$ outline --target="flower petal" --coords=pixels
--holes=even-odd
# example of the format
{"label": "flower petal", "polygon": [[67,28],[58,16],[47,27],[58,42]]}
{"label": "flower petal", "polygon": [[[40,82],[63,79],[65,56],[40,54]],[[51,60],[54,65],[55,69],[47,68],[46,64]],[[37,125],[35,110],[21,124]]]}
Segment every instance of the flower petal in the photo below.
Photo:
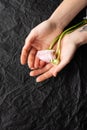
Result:
{"label": "flower petal", "polygon": [[54,58],[55,60],[55,55],[54,54],[55,50],[40,50],[42,51],[38,51],[36,56],[43,61],[47,62],[48,63],[52,61]]}

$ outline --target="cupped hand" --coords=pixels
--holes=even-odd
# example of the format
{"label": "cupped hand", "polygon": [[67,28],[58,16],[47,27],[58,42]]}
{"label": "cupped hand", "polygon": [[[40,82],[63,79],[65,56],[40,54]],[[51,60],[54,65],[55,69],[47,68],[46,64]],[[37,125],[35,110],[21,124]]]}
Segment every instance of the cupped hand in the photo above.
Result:
{"label": "cupped hand", "polygon": [[21,55],[21,59],[20,57],[21,63],[21,64],[25,64],[27,63],[30,69],[31,67],[31,69],[34,68],[32,69],[38,68],[42,68],[45,64],[46,63],[42,61],[37,58],[36,55],[37,51],[41,50],[48,49],[49,46],[52,41],[56,36],[62,32],[62,29],[56,27],[56,25],[49,20],[47,20],[43,22],[37,26],[33,29],[31,31],[27,37],[25,41],[25,43],[22,50]]}
{"label": "cupped hand", "polygon": [[60,58],[61,60],[59,64],[57,65],[55,65],[51,63],[47,64],[42,68],[40,70],[40,68],[36,70],[34,70],[30,72],[30,76],[38,76],[36,80],[37,82],[41,82],[53,76],[55,77],[71,60],[73,56],[74,55],[77,48],[77,46],[73,37],[73,40],[72,37],[69,35],[73,35],[72,34],[68,34],[66,35],[65,35],[61,42],[61,54]]}

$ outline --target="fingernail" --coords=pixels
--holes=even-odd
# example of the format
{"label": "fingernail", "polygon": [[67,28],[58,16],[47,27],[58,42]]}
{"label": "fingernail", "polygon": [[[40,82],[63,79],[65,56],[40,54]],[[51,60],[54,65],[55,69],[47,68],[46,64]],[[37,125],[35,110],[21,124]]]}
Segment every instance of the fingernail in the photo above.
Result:
{"label": "fingernail", "polygon": [[40,82],[37,77],[36,82]]}
{"label": "fingernail", "polygon": [[35,68],[29,68],[33,70]]}
{"label": "fingernail", "polygon": [[53,73],[53,76],[56,77],[58,75],[55,73]]}
{"label": "fingernail", "polygon": [[38,80],[35,81],[38,83]]}
{"label": "fingernail", "polygon": [[33,76],[31,71],[29,74],[31,76]]}

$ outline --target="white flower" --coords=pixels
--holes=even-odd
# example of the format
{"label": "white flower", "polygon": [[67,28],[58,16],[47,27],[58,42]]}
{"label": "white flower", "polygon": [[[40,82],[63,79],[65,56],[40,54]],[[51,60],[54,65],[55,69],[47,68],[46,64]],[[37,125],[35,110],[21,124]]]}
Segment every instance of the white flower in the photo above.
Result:
{"label": "white flower", "polygon": [[52,60],[56,58],[54,54],[55,50],[40,50],[42,51],[38,51],[36,55],[39,59],[48,63],[52,61]]}

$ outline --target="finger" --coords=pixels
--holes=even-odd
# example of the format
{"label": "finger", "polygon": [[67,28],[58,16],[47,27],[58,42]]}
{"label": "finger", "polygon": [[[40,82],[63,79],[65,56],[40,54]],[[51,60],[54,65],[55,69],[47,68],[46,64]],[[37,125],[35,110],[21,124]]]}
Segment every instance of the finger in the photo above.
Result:
{"label": "finger", "polygon": [[37,56],[35,57],[34,68],[39,68],[39,65],[40,61],[38,57]]}
{"label": "finger", "polygon": [[66,62],[64,61],[60,63],[59,66],[57,65],[53,67],[51,66],[52,67],[48,69],[48,71],[41,75],[37,77],[36,81],[39,82],[41,82],[51,77],[56,75],[59,71],[65,67]]}
{"label": "finger", "polygon": [[65,61],[61,61],[58,65],[56,65],[53,67],[52,68],[50,71],[53,75],[55,77],[56,77],[57,73],[61,71],[66,65],[67,63],[68,65],[68,62],[64,60]]}
{"label": "finger", "polygon": [[40,60],[39,67],[40,68],[44,67],[46,64],[46,62]]}
{"label": "finger", "polygon": [[30,76],[36,76],[44,73],[49,70],[52,66],[52,64],[48,64],[44,67],[36,70],[34,70],[30,72]]}
{"label": "finger", "polygon": [[31,48],[31,49],[28,56],[28,62],[27,60],[29,68],[32,68],[30,69],[34,68],[34,63],[36,52],[37,52],[35,48]]}
{"label": "finger", "polygon": [[41,82],[53,76],[51,72],[48,70],[48,71],[41,75],[37,77],[36,82]]}
{"label": "finger", "polygon": [[21,62],[21,64],[26,64],[28,56],[29,51],[28,50],[27,48],[23,47],[21,54],[20,60]]}
{"label": "finger", "polygon": [[31,32],[27,37],[25,40],[25,44],[22,50],[21,55],[21,59],[20,57],[21,64],[26,64],[28,56],[29,50],[31,49],[31,45],[33,42],[36,36],[34,32],[35,31],[31,31]]}

